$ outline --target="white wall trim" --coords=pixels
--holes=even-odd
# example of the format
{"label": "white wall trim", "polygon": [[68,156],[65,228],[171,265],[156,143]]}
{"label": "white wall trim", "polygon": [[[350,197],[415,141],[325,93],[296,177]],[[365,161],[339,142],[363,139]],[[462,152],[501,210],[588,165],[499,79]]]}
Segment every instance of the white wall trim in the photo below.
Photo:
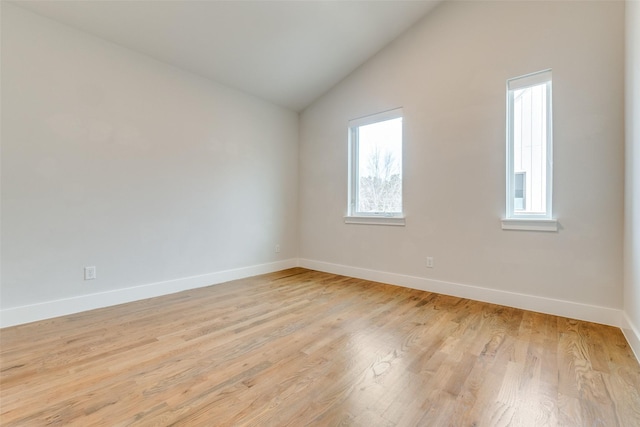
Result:
{"label": "white wall trim", "polygon": [[628,316],[626,312],[623,311],[622,316],[622,320],[621,329],[635,356],[640,364],[640,330],[636,327]]}
{"label": "white wall trim", "polygon": [[270,273],[298,266],[310,269],[401,286],[416,289],[544,313],[620,327],[636,357],[640,362],[640,332],[622,310],[505,291],[393,273],[348,266],[306,259],[288,259],[281,261],[257,265],[126,288],[0,310],[0,328],[8,327],[115,305],[223,283],[230,281],[258,275]]}
{"label": "white wall trim", "polygon": [[361,268],[305,259],[299,259],[299,266],[315,270],[396,285],[421,290],[449,295],[522,309],[608,325],[617,327],[621,327],[622,313],[620,309],[598,306],[511,292],[424,278]]}
{"label": "white wall trim", "polygon": [[402,216],[345,216],[344,219],[345,224],[377,225],[394,226],[406,226],[406,218]]}
{"label": "white wall trim", "polygon": [[7,327],[71,314],[169,294],[191,289],[199,288],[262,274],[270,273],[298,266],[298,259],[289,259],[281,261],[256,265],[166,281],[97,293],[50,301],[0,310],[0,327]]}
{"label": "white wall trim", "polygon": [[532,231],[537,231],[558,232],[558,224],[557,219],[543,219],[521,218],[506,218],[502,220],[502,230],[509,230]]}

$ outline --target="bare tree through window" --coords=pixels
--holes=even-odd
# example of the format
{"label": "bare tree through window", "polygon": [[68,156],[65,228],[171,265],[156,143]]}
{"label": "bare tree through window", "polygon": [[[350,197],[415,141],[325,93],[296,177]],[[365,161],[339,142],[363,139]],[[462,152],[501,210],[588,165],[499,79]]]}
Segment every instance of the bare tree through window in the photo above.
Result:
{"label": "bare tree through window", "polygon": [[383,151],[380,147],[376,146],[369,154],[367,161],[367,168],[368,174],[365,176],[361,175],[359,185],[359,211],[366,212],[399,212],[402,208],[402,199],[401,195],[402,187],[402,179],[399,158],[398,160],[392,151]]}
{"label": "bare tree through window", "polygon": [[357,211],[363,213],[402,213],[402,117],[392,119],[361,126],[357,129],[358,138]]}

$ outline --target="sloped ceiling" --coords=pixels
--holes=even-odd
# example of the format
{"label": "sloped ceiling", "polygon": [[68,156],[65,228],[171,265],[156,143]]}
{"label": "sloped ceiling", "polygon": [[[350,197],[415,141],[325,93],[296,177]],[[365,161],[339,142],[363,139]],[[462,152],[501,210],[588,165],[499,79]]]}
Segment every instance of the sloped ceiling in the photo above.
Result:
{"label": "sloped ceiling", "polygon": [[110,41],[293,110],[300,111],[389,43],[436,6],[442,0],[386,1],[160,1],[149,0],[128,1],[13,1],[16,5]]}

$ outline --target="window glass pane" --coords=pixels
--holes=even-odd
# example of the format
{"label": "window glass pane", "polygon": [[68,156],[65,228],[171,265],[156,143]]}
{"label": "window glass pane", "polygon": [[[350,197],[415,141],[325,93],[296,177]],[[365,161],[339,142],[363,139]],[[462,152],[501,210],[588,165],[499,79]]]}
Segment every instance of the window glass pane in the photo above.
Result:
{"label": "window glass pane", "polygon": [[364,213],[402,213],[402,118],[394,119],[358,127],[358,136],[357,201],[357,211]]}
{"label": "window glass pane", "polygon": [[517,211],[524,211],[526,208],[526,199],[525,195],[526,181],[526,172],[517,172],[515,175],[515,198],[514,209]]}
{"label": "window glass pane", "polygon": [[514,182],[514,210],[520,213],[543,214],[547,211],[547,118],[547,83],[513,91],[513,162]]}

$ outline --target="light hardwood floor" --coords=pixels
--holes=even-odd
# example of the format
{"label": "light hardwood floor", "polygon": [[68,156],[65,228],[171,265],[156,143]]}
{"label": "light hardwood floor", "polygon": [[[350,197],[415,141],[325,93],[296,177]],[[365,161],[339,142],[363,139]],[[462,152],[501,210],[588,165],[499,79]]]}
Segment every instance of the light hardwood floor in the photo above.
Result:
{"label": "light hardwood floor", "polygon": [[122,426],[127,425],[154,426],[260,426],[349,425],[372,426],[640,426],[640,369],[619,329],[595,324],[297,268],[248,279],[0,330],[0,423],[4,426],[74,425]]}

